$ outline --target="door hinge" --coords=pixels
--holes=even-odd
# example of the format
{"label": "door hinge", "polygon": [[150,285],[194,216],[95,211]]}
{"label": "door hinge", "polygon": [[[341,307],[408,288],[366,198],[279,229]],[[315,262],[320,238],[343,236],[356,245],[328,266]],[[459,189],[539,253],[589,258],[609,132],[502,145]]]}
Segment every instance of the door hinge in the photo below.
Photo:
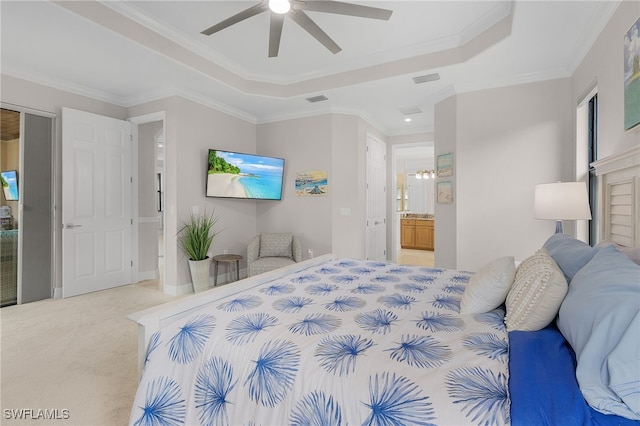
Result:
{"label": "door hinge", "polygon": [[132,268],[133,266],[133,262],[131,259],[130,264]]}
{"label": "door hinge", "polygon": [[130,219],[130,224],[133,225],[133,219]]}
{"label": "door hinge", "polygon": [[134,135],[130,134],[130,142],[134,141],[133,140],[133,136]]}
{"label": "door hinge", "polygon": [[133,178],[131,175],[130,179],[130,183],[133,183]]}

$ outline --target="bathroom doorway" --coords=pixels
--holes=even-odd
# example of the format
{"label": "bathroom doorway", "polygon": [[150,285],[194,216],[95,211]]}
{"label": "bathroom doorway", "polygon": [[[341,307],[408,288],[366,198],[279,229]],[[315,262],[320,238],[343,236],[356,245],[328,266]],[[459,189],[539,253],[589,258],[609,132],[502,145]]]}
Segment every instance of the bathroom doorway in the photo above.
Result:
{"label": "bathroom doorway", "polygon": [[[396,144],[392,146],[392,179],[395,190],[393,203],[392,248],[392,259],[396,262],[409,265],[434,266],[434,247],[433,242],[434,228],[425,231],[424,225],[435,226],[434,213],[435,209],[434,178],[429,172],[434,171],[434,143],[430,141],[412,143]],[[410,226],[404,230],[404,245],[402,223]],[[424,234],[430,239],[431,243],[425,243]],[[407,235],[412,242],[407,244]],[[420,221],[416,227],[416,221]]]}

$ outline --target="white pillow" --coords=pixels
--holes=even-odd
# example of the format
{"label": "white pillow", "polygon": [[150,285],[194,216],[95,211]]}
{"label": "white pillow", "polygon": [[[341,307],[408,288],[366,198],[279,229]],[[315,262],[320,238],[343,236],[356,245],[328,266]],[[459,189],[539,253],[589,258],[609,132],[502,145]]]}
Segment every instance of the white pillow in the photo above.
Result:
{"label": "white pillow", "polygon": [[533,255],[525,259],[517,268],[514,282],[506,298],[506,310],[505,323],[508,331],[518,330],[523,331],[537,331],[547,326],[556,316],[563,300],[568,290],[568,286],[565,276],[546,249],[540,249]]}
{"label": "white pillow", "polygon": [[495,259],[478,270],[470,279],[463,294],[460,305],[460,313],[464,314],[487,313],[499,307],[504,301],[514,280],[516,271],[514,257],[508,256]]}

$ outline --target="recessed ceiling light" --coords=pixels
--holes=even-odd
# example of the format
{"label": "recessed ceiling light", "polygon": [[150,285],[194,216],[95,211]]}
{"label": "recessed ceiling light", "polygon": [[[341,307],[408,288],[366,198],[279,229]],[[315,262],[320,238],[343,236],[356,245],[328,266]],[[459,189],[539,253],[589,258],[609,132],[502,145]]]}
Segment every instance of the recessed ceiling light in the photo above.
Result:
{"label": "recessed ceiling light", "polygon": [[409,117],[407,117],[403,120],[406,122],[410,122],[413,120]]}

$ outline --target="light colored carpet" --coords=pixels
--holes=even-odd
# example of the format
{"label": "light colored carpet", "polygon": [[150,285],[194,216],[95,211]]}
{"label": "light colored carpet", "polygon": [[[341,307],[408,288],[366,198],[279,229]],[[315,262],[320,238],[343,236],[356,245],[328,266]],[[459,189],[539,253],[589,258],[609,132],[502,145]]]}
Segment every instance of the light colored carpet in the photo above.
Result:
{"label": "light colored carpet", "polygon": [[[4,307],[0,311],[1,348],[0,423],[4,425],[44,424],[92,426],[109,425],[127,425],[137,384],[137,325],[126,318],[128,314],[175,299],[157,290],[157,281],[144,282],[66,299],[52,299],[16,306]],[[33,410],[31,417],[37,416],[39,410],[57,410],[57,415],[69,418],[56,420],[37,419],[15,420],[8,410],[29,410]]]}

